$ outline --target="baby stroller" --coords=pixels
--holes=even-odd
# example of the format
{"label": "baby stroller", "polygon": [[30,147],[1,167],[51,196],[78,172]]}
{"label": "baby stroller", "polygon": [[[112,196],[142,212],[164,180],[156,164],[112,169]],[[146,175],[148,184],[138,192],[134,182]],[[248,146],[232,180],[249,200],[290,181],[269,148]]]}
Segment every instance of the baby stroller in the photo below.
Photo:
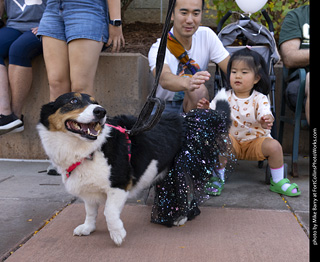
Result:
{"label": "baby stroller", "polygon": [[[231,55],[235,52],[249,45],[253,51],[255,51],[262,55],[268,65],[271,84],[271,90],[269,96],[271,106],[271,110],[274,116],[276,116],[275,101],[275,87],[276,77],[274,71],[274,66],[280,59],[276,43],[274,37],[274,28],[271,19],[265,10],[261,10],[262,14],[268,24],[269,30],[264,26],[252,21],[249,17],[237,12],[228,11],[223,17],[219,23],[217,29],[218,36],[224,46]],[[214,93],[216,94],[219,88],[224,87],[228,88],[225,74],[224,74],[217,64],[216,69],[214,83]],[[237,21],[226,26],[222,29],[223,25],[230,16],[235,13],[240,15],[240,19]],[[266,174],[266,183],[270,185],[270,169],[267,165]],[[274,124],[271,132],[272,138],[277,138],[276,133],[276,126],[274,121]],[[284,168],[285,177],[287,177],[287,166],[285,163]],[[263,168],[263,161],[259,161],[258,164],[259,168]]]}

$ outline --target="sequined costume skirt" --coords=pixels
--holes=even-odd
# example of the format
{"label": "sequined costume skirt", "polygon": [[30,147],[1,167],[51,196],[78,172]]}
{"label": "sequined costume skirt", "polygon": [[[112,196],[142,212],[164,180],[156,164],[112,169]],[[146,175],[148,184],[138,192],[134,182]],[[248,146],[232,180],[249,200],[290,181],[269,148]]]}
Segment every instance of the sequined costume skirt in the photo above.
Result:
{"label": "sequined costume skirt", "polygon": [[204,192],[204,186],[212,176],[219,176],[217,171],[222,163],[223,167],[227,163],[228,168],[233,161],[231,142],[228,135],[228,130],[230,122],[228,115],[223,112],[210,110],[196,109],[191,111],[184,116],[187,126],[185,142],[180,151],[176,156],[173,165],[164,179],[159,182],[155,185],[155,197],[151,217],[151,222],[165,225],[171,227],[176,220],[186,216],[190,220],[201,213],[197,206],[210,197]]}

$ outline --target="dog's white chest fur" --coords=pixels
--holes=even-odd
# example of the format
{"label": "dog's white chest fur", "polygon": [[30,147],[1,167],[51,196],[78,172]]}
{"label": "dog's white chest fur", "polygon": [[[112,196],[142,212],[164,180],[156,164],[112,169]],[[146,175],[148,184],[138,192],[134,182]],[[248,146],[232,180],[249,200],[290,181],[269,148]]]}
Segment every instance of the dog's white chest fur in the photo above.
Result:
{"label": "dog's white chest fur", "polygon": [[109,180],[111,168],[104,157],[102,152],[96,151],[94,155],[92,160],[88,159],[84,159],[79,166],[76,167],[71,173],[69,178],[66,177],[63,179],[66,189],[70,194],[81,197],[89,197],[93,200],[98,199],[101,201],[106,199],[106,193],[110,187],[110,180]]}

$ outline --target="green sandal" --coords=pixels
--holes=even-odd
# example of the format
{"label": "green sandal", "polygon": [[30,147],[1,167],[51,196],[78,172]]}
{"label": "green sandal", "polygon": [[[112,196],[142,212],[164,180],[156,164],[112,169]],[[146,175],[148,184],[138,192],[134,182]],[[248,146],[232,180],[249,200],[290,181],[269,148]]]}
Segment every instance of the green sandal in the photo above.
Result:
{"label": "green sandal", "polygon": [[220,196],[222,191],[224,188],[224,181],[220,179],[217,177],[211,177],[209,181],[209,182],[206,183],[204,191],[207,194],[213,196]]}
{"label": "green sandal", "polygon": [[[297,184],[295,183],[290,183],[289,179],[285,178],[281,180],[277,183],[274,182],[271,177],[270,182],[270,190],[273,192],[281,194],[292,197],[297,196],[299,196],[301,193]],[[287,184],[285,183],[292,184],[286,189],[288,190],[284,191],[281,189],[282,185]],[[297,189],[297,193],[292,193],[292,191],[295,187]]]}

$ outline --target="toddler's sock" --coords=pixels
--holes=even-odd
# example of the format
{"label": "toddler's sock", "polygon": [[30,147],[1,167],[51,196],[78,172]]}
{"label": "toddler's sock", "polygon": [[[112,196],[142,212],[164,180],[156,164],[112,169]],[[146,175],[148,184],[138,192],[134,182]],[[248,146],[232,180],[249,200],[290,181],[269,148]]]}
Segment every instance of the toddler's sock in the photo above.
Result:
{"label": "toddler's sock", "polygon": [[[282,167],[275,169],[270,168],[271,172],[271,175],[274,182],[277,183],[284,178],[284,166],[282,166]],[[289,183],[286,183],[282,185],[281,189],[284,191],[286,191],[290,185]],[[297,189],[295,187],[292,191],[292,193],[297,193]]]}

